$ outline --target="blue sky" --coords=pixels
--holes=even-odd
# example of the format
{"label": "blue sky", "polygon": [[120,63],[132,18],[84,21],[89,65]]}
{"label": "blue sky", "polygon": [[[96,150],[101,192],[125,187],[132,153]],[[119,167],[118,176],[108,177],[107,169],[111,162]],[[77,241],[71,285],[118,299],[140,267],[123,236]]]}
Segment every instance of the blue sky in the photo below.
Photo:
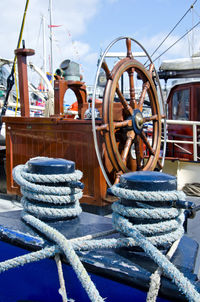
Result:
{"label": "blue sky", "polygon": [[[65,59],[71,59],[81,64],[81,68],[86,84],[93,84],[97,66],[96,63],[101,50],[104,50],[111,41],[120,36],[129,36],[134,38],[141,42],[150,54],[152,53],[157,46],[187,10],[195,0],[88,0],[75,0],[71,1],[63,0],[52,0],[53,6],[53,23],[62,26],[53,30],[54,34],[54,69],[58,68],[60,63]],[[1,14],[0,23],[0,38],[1,42],[0,57],[12,58],[14,50],[16,46],[26,0],[0,0],[0,7]],[[36,55],[30,60],[41,67],[42,65],[42,33],[40,29],[41,19],[41,15],[44,15],[46,19],[46,36],[49,37],[48,26],[48,0],[30,0],[24,32],[24,37],[27,48],[32,48],[36,50]],[[199,51],[199,25],[194,32],[190,36],[185,38],[160,59],[155,62],[158,67],[162,60],[188,56],[193,52]],[[190,11],[179,26],[165,43],[161,51],[163,51],[200,20],[200,0],[198,0],[193,10]],[[125,51],[125,45],[119,45],[118,50]],[[47,40],[47,62],[49,53],[49,45]],[[160,53],[158,52],[153,59]]]}

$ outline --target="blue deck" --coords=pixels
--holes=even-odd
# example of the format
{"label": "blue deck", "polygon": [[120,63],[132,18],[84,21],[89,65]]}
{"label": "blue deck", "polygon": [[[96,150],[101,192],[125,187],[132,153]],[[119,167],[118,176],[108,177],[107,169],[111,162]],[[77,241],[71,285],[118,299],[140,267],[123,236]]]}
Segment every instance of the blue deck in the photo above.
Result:
{"label": "blue deck", "polygon": [[[149,284],[150,271],[155,270],[155,265],[149,258],[142,254],[135,253],[124,249],[109,249],[86,252],[78,252],[81,259],[100,293],[103,298],[107,297],[107,301],[117,302],[118,301],[131,301],[134,296],[135,301],[146,301],[146,290],[148,290]],[[6,302],[21,301],[62,301],[58,292],[59,286],[57,270],[55,261],[51,259],[47,259],[36,263],[28,264],[23,267],[12,269],[0,275],[0,301]],[[0,260],[9,259],[28,252],[37,250],[52,243],[43,239],[20,219],[20,211],[0,213],[0,235],[2,240],[0,243]],[[111,219],[109,218],[87,213],[82,213],[79,217],[68,221],[52,222],[49,224],[59,230],[68,238],[78,237],[112,229]],[[194,240],[184,236],[172,260],[173,263],[177,265],[184,274],[194,281],[198,278],[193,272],[198,245]],[[89,301],[88,297],[72,269],[64,258],[64,274],[67,290],[70,298],[80,302]],[[182,300],[186,300],[178,291],[175,285],[163,277],[160,291],[160,295],[164,296],[157,301]],[[120,235],[116,234],[111,237]]]}

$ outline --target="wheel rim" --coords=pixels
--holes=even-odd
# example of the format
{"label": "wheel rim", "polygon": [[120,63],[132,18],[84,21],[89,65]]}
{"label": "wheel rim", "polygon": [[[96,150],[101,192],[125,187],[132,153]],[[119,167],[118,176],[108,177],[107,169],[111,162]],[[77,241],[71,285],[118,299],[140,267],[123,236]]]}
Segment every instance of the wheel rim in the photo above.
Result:
{"label": "wheel rim", "polygon": [[[108,80],[105,90],[103,106],[103,123],[109,125],[109,130],[104,133],[106,146],[109,157],[116,171],[128,172],[130,170],[126,164],[128,152],[134,142],[136,153],[136,170],[153,170],[156,166],[160,152],[161,122],[160,113],[156,90],[155,86],[149,72],[143,67],[141,63],[133,59],[125,59],[118,62],[114,68],[113,74],[114,74],[113,78]],[[126,121],[132,120],[132,125],[128,121],[128,126],[123,126],[121,130],[127,132],[127,136],[125,146],[122,152],[120,154],[116,137],[116,128],[120,124],[114,121],[114,98],[117,88],[119,80],[124,72],[129,72],[130,68],[136,72],[142,77],[145,84],[141,94],[143,94],[138,103],[136,100],[132,107],[130,107]],[[148,82],[149,87],[147,91],[149,96],[152,110],[152,116],[154,117],[153,128],[152,147],[151,147],[143,130],[144,120],[142,112],[144,100],[144,94],[143,92]],[[145,165],[141,166],[139,157],[143,156],[142,155],[139,148],[141,138],[151,154]],[[152,120],[150,116],[148,120]]]}
{"label": "wheel rim", "polygon": [[[142,114],[141,110],[137,108],[140,112],[140,116],[132,118],[133,122],[128,121],[128,124],[137,124],[137,128],[141,123],[141,132],[137,134],[138,144],[134,141],[134,146],[141,146],[141,140],[151,154],[153,149],[154,153],[150,155],[144,166],[140,165],[138,160],[136,164],[138,170],[151,170],[155,168],[156,164],[154,157],[159,157],[159,148],[155,148],[156,145],[160,147],[161,125],[161,118],[158,99],[154,83],[150,74],[153,69],[153,63],[147,52],[141,44],[133,38],[125,37],[119,37],[109,44],[102,56],[98,66],[95,80],[92,104],[92,128],[93,132],[95,149],[100,166],[104,176],[109,186],[112,186],[111,182],[103,165],[98,145],[96,130],[98,130],[95,124],[95,102],[98,78],[105,57],[107,53],[114,44],[121,40],[126,40],[127,50],[127,57],[119,62],[122,63],[117,63],[112,72],[108,71],[107,76],[108,80],[105,91],[105,95],[107,99],[106,103],[108,107],[106,111],[105,101],[104,97],[103,110],[103,125],[99,128],[109,128],[109,130],[104,133],[107,151],[109,148],[109,157],[118,175],[133,169],[129,169],[123,161],[122,154],[126,157],[125,153],[121,154],[118,149],[118,142],[116,141],[114,128],[116,128],[115,122],[112,115],[113,109],[113,100],[117,85],[116,84],[121,74],[125,71],[129,70],[130,74],[131,68],[136,68],[138,72],[143,79],[143,84],[147,79],[150,84],[150,88],[146,91],[150,99],[151,105],[153,104],[152,115],[151,121],[154,128],[154,135],[152,141],[152,150],[149,146],[149,143],[145,140],[142,118],[146,124],[150,119]],[[144,51],[150,62],[150,72],[146,70],[142,64],[132,58],[131,47],[131,41],[137,44]],[[166,146],[166,124],[164,120],[164,139],[162,163],[158,165],[159,169],[164,165],[164,161]],[[159,88],[163,112],[165,111],[165,107],[163,99],[162,92],[158,76],[154,69],[154,73],[156,76],[156,81]],[[133,140],[132,133],[129,133],[130,137],[126,142],[128,148],[130,149],[130,143]],[[134,150],[139,154],[138,147]],[[122,123],[127,122],[125,119]],[[111,101],[109,103],[109,96]],[[113,73],[115,76],[112,78]],[[130,88],[130,94],[132,93]],[[156,99],[156,102],[152,101]]]}

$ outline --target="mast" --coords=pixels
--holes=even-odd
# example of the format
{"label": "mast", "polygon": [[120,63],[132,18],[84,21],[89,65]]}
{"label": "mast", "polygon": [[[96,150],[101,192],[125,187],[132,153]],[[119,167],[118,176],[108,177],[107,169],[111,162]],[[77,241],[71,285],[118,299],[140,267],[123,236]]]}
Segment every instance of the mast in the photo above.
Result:
{"label": "mast", "polygon": [[[46,17],[42,16],[43,32],[43,71],[46,76],[46,36],[45,29],[46,25],[45,18]],[[45,91],[46,89],[46,84],[44,83]]]}
{"label": "mast", "polygon": [[49,0],[49,5],[50,15],[49,13],[50,19],[50,27],[49,25],[50,29],[50,60],[51,66],[50,70],[52,78],[52,86],[54,86],[53,68],[53,42],[52,27],[52,0]]}

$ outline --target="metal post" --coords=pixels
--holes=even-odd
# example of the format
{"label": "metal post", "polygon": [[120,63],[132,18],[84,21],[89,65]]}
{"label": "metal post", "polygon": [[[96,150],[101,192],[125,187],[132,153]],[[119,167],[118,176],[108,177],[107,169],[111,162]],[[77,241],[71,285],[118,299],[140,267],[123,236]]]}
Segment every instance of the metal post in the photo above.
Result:
{"label": "metal post", "polygon": [[194,122],[193,127],[193,157],[194,161],[197,161],[197,126]]}
{"label": "metal post", "polygon": [[52,27],[52,0],[49,0],[49,4],[50,16],[50,49],[51,65],[51,70],[52,82],[52,86],[54,86],[54,82],[53,69],[53,42]]}
{"label": "metal post", "polygon": [[[45,25],[46,25],[45,21],[45,17],[43,16],[42,16],[43,32],[43,71],[46,76],[46,40]],[[44,81],[45,92],[46,90],[46,85]]]}

